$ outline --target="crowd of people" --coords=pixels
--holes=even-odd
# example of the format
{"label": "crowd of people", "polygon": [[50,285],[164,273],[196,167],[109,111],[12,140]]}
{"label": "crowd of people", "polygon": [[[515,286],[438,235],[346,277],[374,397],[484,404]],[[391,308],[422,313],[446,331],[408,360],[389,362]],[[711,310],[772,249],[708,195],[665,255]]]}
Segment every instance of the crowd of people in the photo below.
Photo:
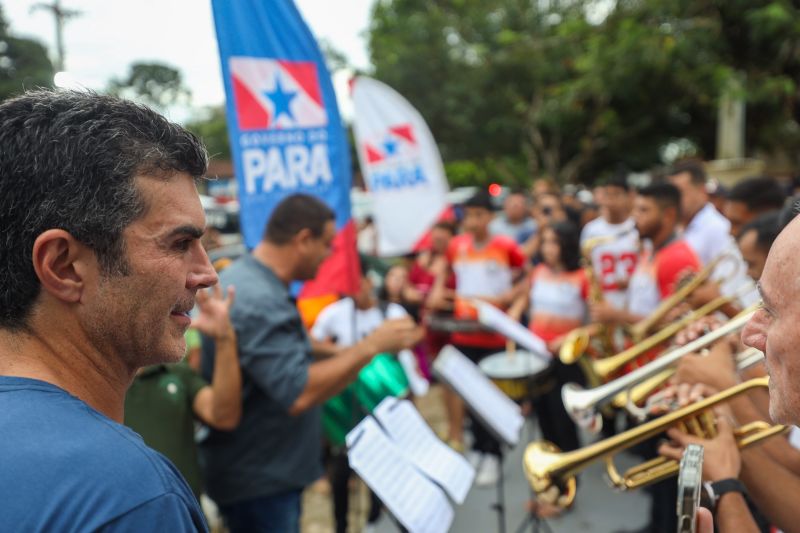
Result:
{"label": "crowd of people", "polygon": [[[590,331],[597,359],[631,346],[630,331],[646,322],[651,332],[725,295],[718,313],[693,321],[670,342],[685,343],[716,329],[744,310],[753,313],[741,336],[727,334],[702,353],[682,357],[665,392],[686,405],[770,370],[770,393],[756,390],[716,410],[716,437],[669,428],[667,443],[652,440],[640,449],[678,460],[687,443],[705,445],[704,475],[718,532],[797,530],[791,495],[800,482],[800,434],[796,431],[740,452],[733,428],[759,419],[792,425],[800,422],[800,389],[794,380],[800,299],[793,253],[800,237],[796,206],[785,185],[767,176],[744,179],[726,191],[711,187],[700,162],[682,162],[638,189],[619,174],[575,195],[544,178],[506,196],[498,213],[488,192],[479,191],[431,229],[426,249],[393,261],[378,275],[365,259],[358,290],[325,307],[308,329],[290,289],[293,282],[311,280],[332,250],[336,214],[321,200],[305,194],[289,195],[271,213],[258,246],[216,272],[203,246],[205,222],[195,183],[206,173],[207,155],[197,137],[146,108],[112,97],[67,91],[31,91],[0,105],[0,216],[3,225],[0,327],[0,522],[20,531],[59,531],[208,530],[199,499],[203,493],[216,503],[229,532],[299,531],[303,489],[326,475],[332,487],[336,531],[347,531],[350,470],[343,445],[329,434],[324,413],[383,354],[406,375],[395,394],[414,396],[443,345],[453,345],[474,363],[511,348],[506,337],[479,325],[474,300],[489,302],[529,328],[554,356],[533,394],[520,400],[522,412],[536,416],[543,438],[565,451],[581,447],[581,433],[566,411],[560,389],[568,382],[588,383],[580,367],[557,356],[578,329]],[[442,438],[477,468],[476,486],[489,487],[498,482],[500,443],[454,392],[444,386],[443,399],[448,425]],[[650,531],[675,531],[675,481],[653,485]],[[744,344],[764,352],[766,364],[740,370],[735,361]],[[663,314],[662,305],[689,281],[709,277]],[[540,498],[530,507],[543,517],[563,512],[557,501]],[[637,423],[620,415],[606,418],[605,436]],[[373,494],[369,521],[376,519],[383,504]],[[710,531],[710,513],[700,512],[700,531]],[[369,224],[360,242],[373,243],[375,227]]]}

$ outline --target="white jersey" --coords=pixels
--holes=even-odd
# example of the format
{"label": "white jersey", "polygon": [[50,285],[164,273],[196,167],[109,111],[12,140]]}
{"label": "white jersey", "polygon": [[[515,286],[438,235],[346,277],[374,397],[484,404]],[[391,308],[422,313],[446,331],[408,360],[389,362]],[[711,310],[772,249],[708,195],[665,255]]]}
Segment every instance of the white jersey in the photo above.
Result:
{"label": "white jersey", "polygon": [[[744,307],[758,301],[758,296],[753,280],[746,275],[747,268],[736,243],[730,233],[730,223],[711,203],[707,203],[692,219],[683,232],[683,237],[693,249],[704,266],[724,253],[730,256],[719,263],[712,274],[711,280],[722,281],[720,288],[722,294],[726,296],[738,295],[740,305]],[[752,284],[752,290],[742,294],[742,288]]]}
{"label": "white jersey", "polygon": [[353,298],[344,298],[325,307],[320,313],[311,330],[311,337],[318,341],[333,340],[338,347],[349,347],[357,343],[381,325],[387,319],[399,318],[407,316],[405,309],[396,303],[389,303],[384,317],[380,308],[376,306],[366,310],[355,309]]}
{"label": "white jersey", "polygon": [[628,231],[624,236],[594,247],[591,258],[594,272],[601,286],[605,299],[613,306],[618,309],[626,309],[626,288],[635,269],[639,251],[639,238],[632,218],[618,224],[611,224],[601,217],[586,224],[581,233],[581,245],[589,238],[612,236]]}
{"label": "white jersey", "polygon": [[692,219],[685,228],[683,234],[684,240],[690,245],[697,255],[702,265],[706,265],[727,249],[730,238],[730,223],[711,203],[707,203]]}

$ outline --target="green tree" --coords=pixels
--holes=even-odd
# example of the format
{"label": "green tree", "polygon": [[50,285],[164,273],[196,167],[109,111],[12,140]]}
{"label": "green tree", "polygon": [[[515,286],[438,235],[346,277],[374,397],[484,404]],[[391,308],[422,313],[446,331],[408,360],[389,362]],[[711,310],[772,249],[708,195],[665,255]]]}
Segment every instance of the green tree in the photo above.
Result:
{"label": "green tree", "polygon": [[191,92],[184,84],[182,76],[179,70],[165,64],[153,62],[153,63],[136,62],[130,65],[128,74],[122,78],[114,78],[109,82],[108,93],[135,100],[145,104],[163,112],[170,106],[189,103],[191,99]]}
{"label": "green tree", "polygon": [[225,108],[224,106],[216,106],[205,110],[204,117],[191,120],[187,122],[186,127],[202,139],[207,149],[210,156],[215,159],[224,160],[231,160],[231,152],[227,127]]}
{"label": "green tree", "polygon": [[52,87],[55,72],[52,63],[48,57],[46,48],[40,43],[34,40],[14,37],[11,32],[0,5],[0,101],[4,100],[25,90],[37,87]]}
{"label": "green tree", "polygon": [[797,154],[800,64],[800,13],[791,0],[617,0],[605,16],[597,16],[598,3],[590,1],[534,2],[527,0],[451,0],[434,4],[420,0],[381,0],[375,5],[368,34],[374,76],[397,89],[418,108],[432,129],[448,168],[458,169],[458,180],[466,179],[465,169],[473,168],[477,180],[523,181],[544,173],[563,181],[590,180],[621,165],[641,170],[662,162],[666,147],[683,145],[706,157],[714,157],[717,109],[720,94],[735,79],[744,79],[742,96],[747,102],[747,146],[749,152],[783,150]]}

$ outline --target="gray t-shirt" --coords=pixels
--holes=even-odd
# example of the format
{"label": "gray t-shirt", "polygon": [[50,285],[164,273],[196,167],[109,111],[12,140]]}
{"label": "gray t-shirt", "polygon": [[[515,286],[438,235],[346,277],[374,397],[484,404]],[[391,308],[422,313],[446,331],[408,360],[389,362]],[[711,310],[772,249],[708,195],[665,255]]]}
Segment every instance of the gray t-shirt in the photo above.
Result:
{"label": "gray t-shirt", "polygon": [[489,224],[489,231],[491,235],[500,235],[509,237],[514,240],[517,244],[523,244],[538,231],[538,226],[534,219],[529,217],[517,224],[513,224],[509,222],[503,213],[499,213]]}
{"label": "gray t-shirt", "polygon": [[[322,476],[320,408],[314,407],[297,416],[290,416],[287,411],[305,388],[312,359],[310,342],[296,306],[286,287],[271,270],[250,255],[246,255],[224,270],[219,278],[223,288],[232,285],[236,286],[236,299],[230,315],[236,332],[243,380],[243,411],[240,425],[232,432],[212,431],[200,447],[204,461],[208,494],[220,505],[224,505],[301,489]],[[213,344],[204,340],[203,361],[204,376],[210,381],[213,367]]]}

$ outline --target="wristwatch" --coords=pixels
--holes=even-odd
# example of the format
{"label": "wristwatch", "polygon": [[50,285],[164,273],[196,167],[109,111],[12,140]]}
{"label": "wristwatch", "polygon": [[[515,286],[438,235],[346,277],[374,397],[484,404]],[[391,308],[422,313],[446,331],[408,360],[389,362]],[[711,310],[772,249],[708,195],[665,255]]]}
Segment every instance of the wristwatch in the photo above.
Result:
{"label": "wristwatch", "polygon": [[739,480],[735,478],[728,478],[713,482],[707,482],[703,483],[704,495],[711,510],[715,513],[719,501],[722,496],[730,492],[740,492],[743,496],[747,496],[747,491],[743,483]]}

